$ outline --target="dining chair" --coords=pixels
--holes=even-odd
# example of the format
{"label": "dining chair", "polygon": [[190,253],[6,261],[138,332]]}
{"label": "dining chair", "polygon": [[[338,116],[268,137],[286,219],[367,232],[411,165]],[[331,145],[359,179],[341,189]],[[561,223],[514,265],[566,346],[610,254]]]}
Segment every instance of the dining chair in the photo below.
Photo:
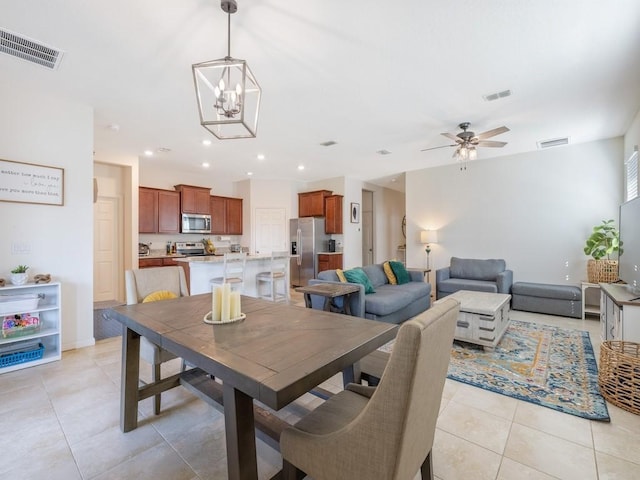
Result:
{"label": "dining chair", "polygon": [[212,285],[221,285],[225,283],[230,284],[232,290],[238,290],[242,292],[244,285],[247,252],[228,252],[224,254],[223,272],[221,277],[213,277],[210,281]]}
{"label": "dining chair", "polygon": [[361,479],[412,480],[420,469],[422,480],[433,479],[432,458],[431,453],[442,393],[449,363],[459,305],[455,299],[445,299],[402,325],[399,330],[388,362],[377,387],[349,383],[345,390],[330,398],[294,425],[283,430],[280,440],[280,447],[283,460],[283,479],[290,480],[301,478],[304,472],[315,480],[356,480]]}
{"label": "dining chair", "polygon": [[[289,299],[289,251],[273,251],[271,255],[269,262],[270,267],[269,271],[259,272],[256,276],[256,286],[258,297],[276,302],[284,301],[287,302]],[[279,289],[278,286],[281,282],[283,288]],[[264,287],[267,287],[266,291]]]}
{"label": "dining chair", "polygon": [[[126,304],[129,305],[151,301],[156,301],[163,298],[189,296],[185,273],[181,266],[165,266],[125,271]],[[140,343],[140,357],[152,366],[152,382],[160,381],[161,377],[161,364],[178,357],[153,343],[143,336]],[[154,398],[154,414],[158,415],[160,411],[161,399],[161,394],[156,394]],[[184,362],[182,368],[184,369]]]}

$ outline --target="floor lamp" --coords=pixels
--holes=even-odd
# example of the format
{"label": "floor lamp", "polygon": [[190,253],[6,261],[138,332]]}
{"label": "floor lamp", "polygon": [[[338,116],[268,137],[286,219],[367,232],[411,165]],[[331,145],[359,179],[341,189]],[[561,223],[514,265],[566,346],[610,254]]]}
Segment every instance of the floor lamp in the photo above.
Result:
{"label": "floor lamp", "polygon": [[437,230],[422,230],[421,233],[421,243],[425,244],[425,249],[427,260],[427,264],[426,268],[430,271],[430,258],[429,258],[431,250],[430,245],[432,243],[437,243],[438,241],[437,234]]}

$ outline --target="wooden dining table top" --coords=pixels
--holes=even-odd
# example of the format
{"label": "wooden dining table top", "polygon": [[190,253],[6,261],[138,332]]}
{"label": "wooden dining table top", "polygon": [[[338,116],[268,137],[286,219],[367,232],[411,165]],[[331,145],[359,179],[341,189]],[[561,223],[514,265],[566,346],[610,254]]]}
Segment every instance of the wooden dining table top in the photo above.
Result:
{"label": "wooden dining table top", "polygon": [[204,322],[205,315],[211,311],[211,294],[203,294],[164,301],[116,307],[109,314],[129,328],[194,365],[232,385],[236,389],[276,410],[280,409],[332,376],[357,362],[365,355],[396,337],[397,325],[291,305],[275,303],[249,297],[241,297],[242,311],[247,317],[243,320],[229,324],[212,325]]}

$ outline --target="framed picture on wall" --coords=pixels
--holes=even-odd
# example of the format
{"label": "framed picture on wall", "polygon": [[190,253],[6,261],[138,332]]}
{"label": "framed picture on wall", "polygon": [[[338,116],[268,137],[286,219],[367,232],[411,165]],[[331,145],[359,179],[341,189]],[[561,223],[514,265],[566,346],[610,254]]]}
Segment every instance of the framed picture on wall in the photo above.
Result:
{"label": "framed picture on wall", "polygon": [[360,223],[360,204],[358,203],[353,203],[353,202],[349,205],[351,205],[350,209],[351,223]]}

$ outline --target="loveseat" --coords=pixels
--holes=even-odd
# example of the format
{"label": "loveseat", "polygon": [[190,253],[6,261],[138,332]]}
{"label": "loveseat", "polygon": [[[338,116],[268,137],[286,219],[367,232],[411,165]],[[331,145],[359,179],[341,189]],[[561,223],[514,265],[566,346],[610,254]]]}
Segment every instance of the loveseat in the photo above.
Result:
{"label": "loveseat", "polygon": [[459,290],[467,290],[509,294],[513,281],[513,272],[506,269],[505,259],[467,259],[452,257],[449,267],[436,270],[436,276],[437,300]]}
{"label": "loveseat", "polygon": [[[424,282],[423,271],[408,271],[409,282],[399,285],[391,285],[382,264],[374,264],[362,267],[376,292],[365,294],[365,288],[362,284],[347,282],[347,284],[359,287],[359,291],[350,296],[350,308],[353,315],[380,321],[397,324],[401,323],[426,310],[430,307],[431,285]],[[317,278],[309,281],[309,285],[321,283],[341,283],[336,270],[327,270],[318,273]],[[323,309],[325,299],[316,295],[311,295],[312,308]],[[336,299],[336,303],[340,306],[341,299]]]}

